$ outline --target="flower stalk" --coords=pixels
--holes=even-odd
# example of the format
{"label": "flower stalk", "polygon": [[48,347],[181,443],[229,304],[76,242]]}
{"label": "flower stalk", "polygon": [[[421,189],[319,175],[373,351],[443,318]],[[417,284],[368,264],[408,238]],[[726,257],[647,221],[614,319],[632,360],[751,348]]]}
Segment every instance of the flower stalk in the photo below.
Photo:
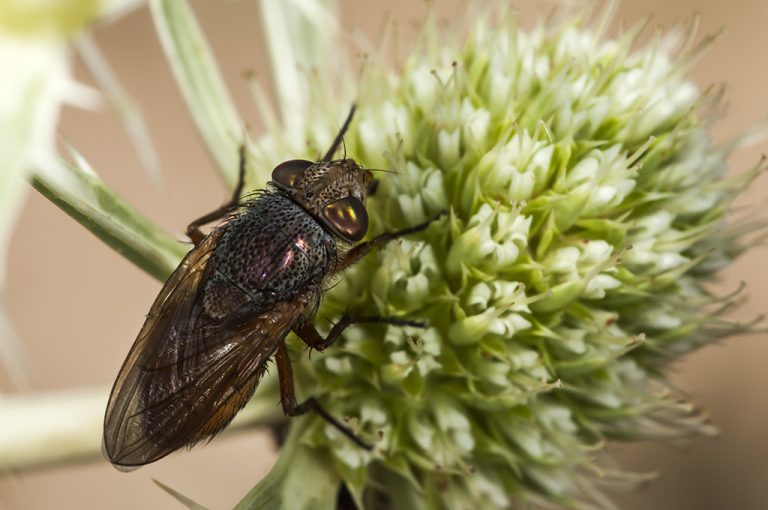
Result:
{"label": "flower stalk", "polygon": [[[108,388],[84,388],[74,390],[7,395],[0,395],[0,423],[4,424],[0,438],[0,474],[69,465],[76,462],[102,461],[101,445],[104,411],[109,393]],[[227,430],[227,434],[262,427],[280,427],[287,420],[274,404],[277,398],[277,386],[269,376],[264,382],[261,390],[238,415]],[[50,424],[52,415],[56,417],[54,428]]]}

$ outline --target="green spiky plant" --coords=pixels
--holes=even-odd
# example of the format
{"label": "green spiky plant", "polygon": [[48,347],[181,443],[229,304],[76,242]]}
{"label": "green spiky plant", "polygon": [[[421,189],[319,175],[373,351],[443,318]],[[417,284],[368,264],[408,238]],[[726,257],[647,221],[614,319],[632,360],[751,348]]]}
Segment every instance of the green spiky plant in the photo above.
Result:
{"label": "green spiky plant", "polygon": [[[295,420],[275,467],[243,500],[237,508],[333,508],[340,483],[359,507],[374,508],[384,500],[394,508],[505,507],[524,502],[569,507],[609,505],[596,486],[596,472],[610,473],[599,460],[605,440],[679,437],[713,430],[684,397],[665,382],[664,367],[694,349],[751,328],[719,317],[735,296],[714,296],[704,284],[750,245],[749,236],[764,228],[758,221],[726,226],[724,219],[732,200],[759,174],[760,166],[733,178],[723,177],[730,148],[713,146],[707,132],[719,100],[685,80],[684,73],[700,51],[662,34],[635,48],[636,30],[611,40],[602,34],[608,19],[588,26],[578,16],[523,32],[508,11],[475,19],[465,40],[446,35],[429,20],[413,53],[397,70],[370,56],[359,75],[329,51],[333,31],[321,3],[303,2],[320,10],[289,17],[277,2],[262,2],[278,94],[278,114],[272,112],[261,88],[254,89],[268,133],[249,144],[249,183],[261,188],[276,162],[299,157],[313,158],[327,146],[351,101],[357,101],[360,110],[346,139],[347,153],[368,167],[390,169],[368,207],[372,220],[371,235],[415,224],[445,209],[450,215],[424,233],[383,249],[352,268],[326,295],[319,317],[337,317],[343,312],[426,318],[428,329],[351,327],[334,348],[307,361],[298,342],[290,344],[303,360],[298,374],[333,415],[344,416],[357,434],[376,445],[371,453],[358,448],[314,415]],[[191,12],[179,1],[151,1],[160,36],[194,120],[224,176],[233,183],[241,124]],[[101,238],[161,280],[181,256],[171,239],[117,199],[79,159],[63,168],[72,187],[40,174],[34,185]],[[275,385],[267,381],[258,389],[255,420],[273,413],[262,404],[275,401]],[[176,494],[188,507],[196,504]]]}

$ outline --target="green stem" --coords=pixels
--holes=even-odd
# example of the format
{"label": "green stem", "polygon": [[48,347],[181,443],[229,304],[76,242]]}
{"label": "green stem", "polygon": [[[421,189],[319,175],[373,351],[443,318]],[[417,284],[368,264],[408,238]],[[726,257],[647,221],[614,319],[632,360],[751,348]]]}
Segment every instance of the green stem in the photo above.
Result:
{"label": "green stem", "polygon": [[[0,435],[0,473],[7,471],[17,473],[22,470],[31,470],[75,462],[94,461],[101,459],[101,442],[104,412],[108,396],[108,388],[102,387],[63,391],[8,395],[0,395],[0,423],[4,432]],[[277,404],[277,389],[270,379],[264,381],[254,397],[227,429],[226,433],[261,426],[276,426],[287,420]]]}

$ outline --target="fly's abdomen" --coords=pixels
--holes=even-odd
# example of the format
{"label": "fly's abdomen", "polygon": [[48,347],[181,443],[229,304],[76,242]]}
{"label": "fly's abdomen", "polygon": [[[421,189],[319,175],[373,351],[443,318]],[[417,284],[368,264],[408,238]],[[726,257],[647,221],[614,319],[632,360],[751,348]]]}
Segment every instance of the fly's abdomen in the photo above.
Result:
{"label": "fly's abdomen", "polygon": [[225,231],[215,251],[213,259],[213,273],[205,289],[204,304],[207,312],[214,318],[222,318],[246,306],[249,313],[258,313],[280,301],[291,300],[299,291],[318,286],[330,268],[335,254],[335,241],[308,213],[285,196],[265,192],[248,206],[242,214],[223,227]]}

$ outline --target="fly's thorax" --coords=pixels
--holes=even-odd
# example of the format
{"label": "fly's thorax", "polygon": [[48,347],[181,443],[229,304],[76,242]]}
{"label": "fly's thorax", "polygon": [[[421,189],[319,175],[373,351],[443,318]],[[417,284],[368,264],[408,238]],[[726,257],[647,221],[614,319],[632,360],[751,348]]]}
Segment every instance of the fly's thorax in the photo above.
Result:
{"label": "fly's thorax", "polygon": [[246,305],[251,312],[268,309],[276,303],[289,300],[302,291],[321,288],[323,281],[332,268],[338,255],[336,239],[329,233],[304,209],[280,192],[263,192],[245,206],[243,212],[223,226],[224,232],[213,255],[213,274],[206,288],[205,305],[208,312],[213,318],[221,318]]}
{"label": "fly's thorax", "polygon": [[368,187],[373,180],[371,172],[350,159],[315,162],[303,160],[291,160],[278,165],[272,172],[272,183],[280,190],[302,207],[340,239],[350,242],[357,242],[365,236],[368,226],[368,217],[365,208]]}

